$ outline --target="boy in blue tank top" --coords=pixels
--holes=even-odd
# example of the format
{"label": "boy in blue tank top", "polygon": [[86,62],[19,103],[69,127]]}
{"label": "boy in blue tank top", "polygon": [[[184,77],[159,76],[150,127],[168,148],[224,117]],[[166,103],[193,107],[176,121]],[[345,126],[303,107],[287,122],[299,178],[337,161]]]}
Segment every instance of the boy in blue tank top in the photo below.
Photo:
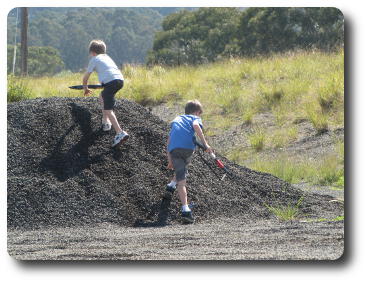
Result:
{"label": "boy in blue tank top", "polygon": [[202,131],[202,122],[200,116],[203,112],[201,103],[198,100],[188,101],[185,107],[185,115],[177,116],[171,123],[171,129],[167,144],[168,169],[174,169],[175,173],[174,177],[171,182],[167,186],[167,191],[172,192],[177,188],[178,193],[182,206],[182,218],[185,223],[193,223],[194,219],[192,212],[188,205],[187,198],[186,184],[187,168],[191,160],[195,147],[193,139],[195,134],[196,134],[209,153],[213,152],[206,140]]}

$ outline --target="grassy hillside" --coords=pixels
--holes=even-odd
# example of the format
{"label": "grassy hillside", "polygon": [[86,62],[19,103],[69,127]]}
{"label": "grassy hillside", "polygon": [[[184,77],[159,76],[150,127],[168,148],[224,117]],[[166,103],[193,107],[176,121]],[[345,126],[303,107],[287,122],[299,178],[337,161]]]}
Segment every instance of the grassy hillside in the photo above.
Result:
{"label": "grassy hillside", "polygon": [[[247,142],[246,146],[237,145],[225,152],[228,157],[240,163],[248,162],[250,154],[252,162],[245,165],[275,174],[291,182],[297,182],[304,180],[324,184],[340,183],[343,176],[344,146],[343,141],[335,140],[335,153],[330,156],[321,156],[317,164],[306,162],[296,163],[287,156],[263,160],[260,153],[265,150],[274,150],[286,147],[299,138],[299,123],[309,122],[318,134],[344,127],[344,51],[333,53],[309,52],[293,53],[248,59],[233,59],[206,65],[169,68],[158,66],[151,67],[126,65],[123,70],[126,81],[125,87],[118,95],[151,107],[165,102],[168,108],[173,105],[183,105],[189,99],[198,98],[205,107],[204,117],[207,136],[216,136],[227,130],[237,126],[247,127],[244,133]],[[21,80],[9,77],[10,83],[10,91],[16,94],[22,88],[28,90],[26,98],[57,96],[75,96],[82,95],[80,91],[70,90],[66,86],[81,83],[82,74],[63,73],[53,77],[27,78]],[[265,112],[273,118],[275,125],[270,129],[263,123],[257,123],[255,118]],[[90,82],[95,84],[98,80],[94,74]],[[319,173],[326,168],[331,168],[331,172]],[[255,158],[260,156],[260,161]]]}

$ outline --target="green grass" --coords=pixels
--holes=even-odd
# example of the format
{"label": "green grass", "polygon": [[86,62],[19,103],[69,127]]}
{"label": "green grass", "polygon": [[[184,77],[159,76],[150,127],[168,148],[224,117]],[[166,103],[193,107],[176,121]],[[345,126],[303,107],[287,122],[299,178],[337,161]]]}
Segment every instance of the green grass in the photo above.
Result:
{"label": "green grass", "polygon": [[340,176],[339,177],[338,179],[335,183],[336,186],[344,188],[344,175]]}
{"label": "green grass", "polygon": [[248,151],[245,147],[239,146],[240,147],[235,147],[231,149],[227,152],[225,154],[226,157],[236,163],[248,166],[245,161],[250,158],[251,158],[252,154],[252,152]]}
{"label": "green grass", "polygon": [[256,128],[252,133],[248,135],[248,140],[252,148],[257,151],[261,151],[264,148],[265,144],[265,134],[264,130],[260,128]]}
{"label": "green grass", "polygon": [[330,219],[324,218],[312,219],[308,219],[305,221],[310,222],[329,222],[344,221],[344,215],[343,215]]}
{"label": "green grass", "polygon": [[[136,65],[125,65],[122,71],[125,77],[125,88],[117,94],[119,98],[124,97],[145,105],[155,105],[163,102],[184,104],[186,100],[197,98],[203,103],[207,120],[213,122],[218,116],[226,118],[228,127],[241,123],[251,124],[256,114],[263,112],[271,111],[277,119],[277,123],[281,126],[286,122],[301,118],[309,119],[317,130],[321,132],[333,126],[340,126],[344,124],[344,87],[344,51],[334,53],[312,52],[305,52],[282,54],[269,57],[261,57],[238,59],[230,59],[214,63],[195,66],[188,66],[170,67],[160,66],[148,67]],[[82,73],[76,73],[64,72],[52,77],[43,77],[27,78],[23,80],[26,86],[32,90],[32,97],[69,96],[82,96],[82,91],[69,90],[68,86],[81,83]],[[97,77],[94,73],[90,78],[90,83],[98,83]],[[216,128],[212,131],[220,132],[221,128]]]}
{"label": "green grass", "polygon": [[297,202],[295,205],[288,204],[287,206],[267,206],[270,212],[274,214],[279,220],[288,221],[293,220],[299,217],[300,215],[300,210],[299,208],[303,200],[302,196]]}
{"label": "green grass", "polygon": [[298,162],[291,159],[285,156],[280,156],[271,160],[265,160],[261,158],[255,158],[255,160],[246,165],[255,170],[269,173],[274,175],[290,183],[298,183],[302,181],[310,180],[314,178],[316,171],[316,169],[305,162]]}
{"label": "green grass", "polygon": [[329,130],[329,123],[327,114],[324,113],[319,109],[318,105],[312,104],[307,104],[305,108],[306,110],[307,119],[311,122],[314,128],[316,129],[317,133],[321,134]]}
{"label": "green grass", "polygon": [[[326,185],[344,186],[344,168],[340,162],[339,157],[335,154],[330,154],[330,155],[322,158],[316,161],[297,161],[288,156],[284,155],[279,156],[270,160],[265,160],[262,158],[255,158],[255,160],[245,165],[255,170],[256,170],[272,174],[288,182],[293,183],[307,182],[320,185]],[[234,158],[236,162],[244,164],[242,158]],[[234,156],[229,155],[230,158]]]}
{"label": "green grass", "polygon": [[[335,143],[333,151],[327,155],[321,156],[316,160],[297,160],[285,153],[280,153],[270,159],[255,155],[244,146],[237,147],[232,149],[226,154],[228,158],[239,164],[244,165],[255,170],[269,173],[278,177],[290,183],[294,183],[307,182],[315,185],[330,186],[335,186],[339,188],[344,188],[344,141],[338,139]],[[295,135],[292,130],[289,128],[284,131],[290,131],[293,139]]]}
{"label": "green grass", "polygon": [[10,76],[8,80],[7,97],[7,102],[15,102],[23,100],[32,98],[33,94],[32,91],[23,80]]}
{"label": "green grass", "polygon": [[295,126],[288,126],[290,127],[281,128],[274,131],[271,137],[271,143],[274,148],[282,148],[284,147],[291,142],[297,139],[298,133],[298,128]]}
{"label": "green grass", "polygon": [[[55,96],[62,97],[72,97],[83,96],[83,92],[79,90],[72,90],[67,87],[74,85],[78,85],[82,84],[82,75],[84,74],[78,73],[64,72],[59,74],[52,77],[27,77],[23,78],[8,76],[8,84],[13,80],[17,82],[21,82],[25,88],[31,90],[31,95],[27,98],[46,97],[51,97]],[[98,84],[97,74],[92,74],[89,84]],[[93,93],[97,94],[100,92],[96,91]]]}
{"label": "green grass", "polygon": [[334,109],[339,103],[339,102],[343,100],[344,90],[344,82],[342,77],[339,77],[337,73],[332,74],[325,78],[325,80],[320,86],[317,90],[317,99],[320,106],[323,112],[328,112]]}
{"label": "green grass", "polygon": [[242,117],[243,120],[246,125],[251,125],[253,121],[254,111],[250,109],[247,110],[246,109]]}
{"label": "green grass", "polygon": [[342,178],[344,183],[344,169],[340,167],[338,160],[338,158],[336,155],[332,155],[325,158],[322,165],[318,167],[318,170],[315,175],[316,179],[316,182],[321,185],[327,185],[340,184]]}
{"label": "green grass", "polygon": [[338,216],[331,220],[332,221],[344,221],[344,215],[340,216]]}

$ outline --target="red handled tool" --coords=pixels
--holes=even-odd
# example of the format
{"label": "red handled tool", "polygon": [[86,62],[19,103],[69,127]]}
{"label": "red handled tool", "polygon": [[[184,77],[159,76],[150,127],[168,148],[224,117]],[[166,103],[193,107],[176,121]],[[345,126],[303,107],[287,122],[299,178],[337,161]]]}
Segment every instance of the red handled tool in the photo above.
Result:
{"label": "red handled tool", "polygon": [[[202,159],[206,165],[210,168],[217,177],[222,180],[228,175],[232,177],[233,175],[233,174],[223,163],[214,153],[211,153],[210,155],[212,159],[214,159],[215,162],[217,166],[218,167],[224,171],[226,173],[221,177],[219,177],[216,172],[212,169],[209,163],[203,158],[201,154],[199,154]],[[194,140],[194,144],[204,151],[207,149],[204,145],[197,141],[195,137]]]}

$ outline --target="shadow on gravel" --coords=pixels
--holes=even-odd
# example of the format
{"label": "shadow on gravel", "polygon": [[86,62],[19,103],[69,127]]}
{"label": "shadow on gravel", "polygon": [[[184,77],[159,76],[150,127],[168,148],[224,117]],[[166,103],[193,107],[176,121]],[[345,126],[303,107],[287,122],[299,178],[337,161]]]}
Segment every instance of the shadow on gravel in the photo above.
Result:
{"label": "shadow on gravel", "polygon": [[[98,163],[102,162],[105,154],[101,154],[93,156],[90,156],[89,151],[89,147],[93,145],[98,138],[104,134],[101,130],[93,131],[91,124],[91,114],[89,110],[74,103],[70,103],[72,116],[74,121],[74,123],[59,139],[50,155],[41,161],[41,168],[46,171],[51,171],[58,180],[63,182],[77,175],[85,169],[89,169],[92,164]],[[63,149],[67,143],[65,140],[69,135],[73,134],[74,129],[79,126],[82,136],[79,142],[74,145],[68,150]]]}
{"label": "shadow on gravel", "polygon": [[154,205],[151,214],[152,214],[151,217],[158,208],[159,205],[159,210],[158,216],[156,221],[151,221],[139,219],[135,222],[133,226],[136,227],[163,227],[169,225],[168,223],[169,211],[170,203],[171,205],[172,196],[164,196],[159,204],[159,202]]}

